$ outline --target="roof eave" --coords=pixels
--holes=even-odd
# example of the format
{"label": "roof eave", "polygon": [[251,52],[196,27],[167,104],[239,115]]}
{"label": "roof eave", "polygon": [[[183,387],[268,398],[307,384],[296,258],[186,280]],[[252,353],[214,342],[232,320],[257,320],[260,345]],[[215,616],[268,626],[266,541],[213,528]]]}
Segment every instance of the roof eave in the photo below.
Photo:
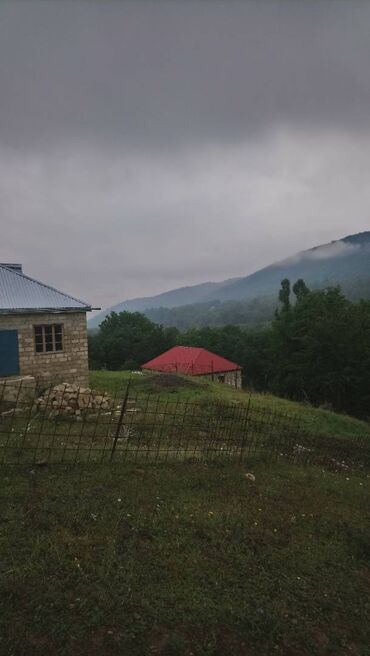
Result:
{"label": "roof eave", "polygon": [[[206,372],[197,372],[191,375],[204,376],[208,376],[213,374],[217,374],[230,373],[238,371],[242,371],[242,367],[237,365],[231,369],[224,369],[210,370]],[[145,365],[141,365],[141,369],[145,369],[149,371],[155,371],[165,373],[172,373],[176,371],[176,369],[174,366],[173,370],[159,369],[153,366],[149,366]],[[180,374],[184,374],[184,371],[180,371],[182,367],[179,365],[178,369]],[[191,367],[189,367],[188,370],[191,371]]]}
{"label": "roof eave", "polygon": [[233,373],[231,372],[241,371],[242,369],[242,367],[235,367],[231,369],[224,369],[212,370],[208,372],[204,373],[203,372],[195,374],[201,376],[205,375],[220,374]]}
{"label": "roof eave", "polygon": [[5,315],[25,314],[44,313],[53,313],[51,314],[60,313],[85,313],[90,311],[94,308],[87,306],[85,307],[77,308],[65,307],[67,308],[60,307],[62,308],[0,308],[0,314]]}

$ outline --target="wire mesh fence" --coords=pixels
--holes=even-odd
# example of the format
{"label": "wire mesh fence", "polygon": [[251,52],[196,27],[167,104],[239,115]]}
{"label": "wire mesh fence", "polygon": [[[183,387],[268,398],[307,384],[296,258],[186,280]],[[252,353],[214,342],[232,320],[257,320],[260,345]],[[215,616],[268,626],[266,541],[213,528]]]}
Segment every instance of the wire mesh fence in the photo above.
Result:
{"label": "wire mesh fence", "polygon": [[196,401],[138,392],[128,384],[125,391],[110,395],[74,385],[60,384],[40,392],[21,381],[15,384],[10,381],[0,386],[0,464],[116,462],[153,463],[171,461],[205,461],[228,458],[242,465],[252,458],[276,459],[283,458],[302,464],[322,463],[337,469],[370,465],[370,436],[338,437],[305,430],[301,425],[297,416],[254,406],[253,402],[242,403],[238,401],[222,402],[203,400]]}

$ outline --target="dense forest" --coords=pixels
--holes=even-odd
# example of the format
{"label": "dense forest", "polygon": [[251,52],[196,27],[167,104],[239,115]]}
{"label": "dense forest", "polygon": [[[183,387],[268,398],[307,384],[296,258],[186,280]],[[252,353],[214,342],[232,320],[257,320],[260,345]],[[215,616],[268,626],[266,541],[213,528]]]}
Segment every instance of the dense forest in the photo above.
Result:
{"label": "dense forest", "polygon": [[338,287],[321,290],[309,290],[301,278],[292,287],[288,279],[283,279],[279,293],[278,305],[272,322],[261,328],[249,329],[234,325],[218,327],[195,327],[184,331],[155,324],[142,314],[125,312],[110,314],[101,324],[100,331],[89,337],[90,364],[93,368],[122,369],[135,369],[148,360],[176,344],[201,346],[236,362],[243,367],[244,384],[249,387],[317,405],[323,405],[361,417],[370,416],[370,301],[351,302]]}
{"label": "dense forest", "polygon": [[170,308],[163,307],[153,308],[145,310],[145,315],[152,321],[167,327],[176,327],[181,330],[185,330],[191,327],[218,327],[232,324],[250,328],[261,328],[273,319],[277,298],[273,297],[260,297],[250,301],[228,301],[222,302],[218,300],[205,303],[198,303]]}
{"label": "dense forest", "polygon": [[[191,327],[202,327],[206,326],[217,327],[232,324],[247,328],[262,328],[273,319],[276,306],[276,296],[259,296],[252,300],[242,301],[233,300],[227,301],[216,300],[203,303],[197,303],[168,308],[160,307],[145,309],[144,314],[152,321],[167,327],[176,327],[181,330],[185,330]],[[356,277],[341,285],[342,292],[352,301],[369,298],[370,278]],[[319,289],[317,285],[312,285],[310,289]]]}

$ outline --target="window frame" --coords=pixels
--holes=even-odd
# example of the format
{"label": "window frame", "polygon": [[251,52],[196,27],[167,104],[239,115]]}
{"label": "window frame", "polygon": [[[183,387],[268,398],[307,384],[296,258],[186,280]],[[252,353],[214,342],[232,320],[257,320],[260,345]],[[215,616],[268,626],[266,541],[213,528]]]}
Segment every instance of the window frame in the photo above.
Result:
{"label": "window frame", "polygon": [[[64,323],[44,323],[42,324],[33,324],[34,342],[34,349],[36,355],[43,355],[56,354],[64,352]],[[47,342],[46,337],[46,328],[51,328],[52,350],[47,350],[46,346]],[[37,329],[41,329],[42,346],[42,350],[37,350]],[[56,328],[60,326],[61,344],[61,348],[59,349],[56,348],[57,341],[56,336]]]}

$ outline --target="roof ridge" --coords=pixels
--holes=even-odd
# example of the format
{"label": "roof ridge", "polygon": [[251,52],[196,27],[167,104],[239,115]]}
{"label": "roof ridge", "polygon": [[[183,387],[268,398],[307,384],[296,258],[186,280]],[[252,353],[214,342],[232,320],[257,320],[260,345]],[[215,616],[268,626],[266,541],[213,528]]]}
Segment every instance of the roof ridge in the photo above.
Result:
{"label": "roof ridge", "polygon": [[[191,371],[190,375],[203,375],[240,370],[243,368],[240,365],[228,359],[221,355],[214,353],[203,347],[195,346],[176,345],[142,365],[142,368],[157,371],[174,371],[187,374]],[[178,351],[178,358],[177,356],[176,351]]]}
{"label": "roof ridge", "polygon": [[205,347],[184,345],[175,345],[163,353],[156,357],[151,360],[159,358],[166,353],[181,348],[189,349],[193,351],[197,351],[197,355],[193,358],[192,363],[195,364],[204,352],[210,356],[218,358],[237,367],[242,368],[237,363],[224,356],[214,353]]}
{"label": "roof ridge", "polygon": [[92,308],[86,302],[71,295],[63,292],[52,286],[42,282],[23,273],[10,268],[0,264],[0,267],[10,272],[10,273],[23,278],[32,282],[40,285],[72,300],[79,303],[87,308]]}
{"label": "roof ridge", "polygon": [[198,350],[198,352],[194,360],[196,363],[200,357],[202,353],[203,352],[208,350],[203,347],[191,347],[193,348],[197,348]]}

